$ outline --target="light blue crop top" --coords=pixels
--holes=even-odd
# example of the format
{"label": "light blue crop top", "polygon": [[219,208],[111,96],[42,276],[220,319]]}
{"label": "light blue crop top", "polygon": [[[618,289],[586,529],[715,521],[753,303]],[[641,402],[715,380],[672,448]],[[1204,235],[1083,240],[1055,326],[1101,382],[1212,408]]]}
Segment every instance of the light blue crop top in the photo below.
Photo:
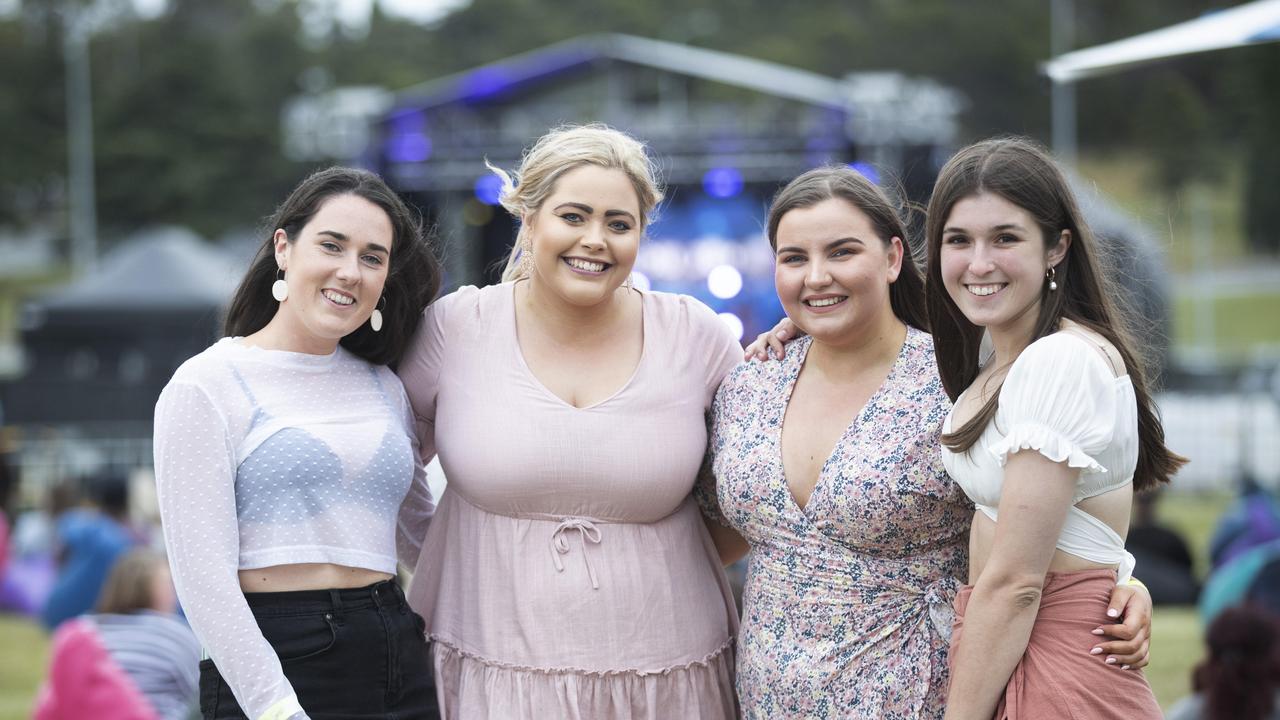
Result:
{"label": "light blue crop top", "polygon": [[156,481],[167,550],[177,591],[192,627],[249,717],[287,718],[301,710],[276,655],[259,630],[239,585],[238,570],[299,563],[327,563],[394,574],[398,557],[413,567],[434,507],[426,481],[406,396],[398,378],[385,367],[371,365],[342,348],[323,356],[258,349],[228,337],[181,365],[157,402],[154,441]]}

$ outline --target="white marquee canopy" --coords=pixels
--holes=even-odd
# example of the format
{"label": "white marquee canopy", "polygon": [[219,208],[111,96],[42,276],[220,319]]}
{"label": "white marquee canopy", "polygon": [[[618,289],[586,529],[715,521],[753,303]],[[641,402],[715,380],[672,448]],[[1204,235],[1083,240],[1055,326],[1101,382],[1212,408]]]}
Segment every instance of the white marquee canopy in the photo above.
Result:
{"label": "white marquee canopy", "polygon": [[1113,42],[1066,53],[1042,64],[1041,70],[1056,83],[1067,83],[1170,57],[1265,42],[1280,41],[1280,0],[1257,0],[1239,6],[1207,14],[1199,18]]}

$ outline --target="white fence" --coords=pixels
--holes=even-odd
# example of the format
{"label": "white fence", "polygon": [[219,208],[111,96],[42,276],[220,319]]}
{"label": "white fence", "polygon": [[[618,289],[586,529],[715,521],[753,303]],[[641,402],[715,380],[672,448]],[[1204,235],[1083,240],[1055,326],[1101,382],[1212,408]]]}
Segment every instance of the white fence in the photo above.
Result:
{"label": "white fence", "polygon": [[1166,392],[1157,398],[1165,428],[1167,444],[1175,451],[1192,460],[1174,479],[1172,490],[1235,489],[1240,479],[1248,473],[1265,488],[1280,490],[1280,400],[1265,393],[1251,395],[1240,393],[1203,394]]}

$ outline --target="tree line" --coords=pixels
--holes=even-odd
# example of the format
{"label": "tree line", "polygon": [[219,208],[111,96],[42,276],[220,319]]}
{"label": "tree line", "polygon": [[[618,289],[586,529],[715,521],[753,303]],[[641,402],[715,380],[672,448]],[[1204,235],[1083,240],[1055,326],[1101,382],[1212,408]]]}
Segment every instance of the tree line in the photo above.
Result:
{"label": "tree line", "polygon": [[[1050,4],[1041,0],[1010,0],[1000,3],[957,3],[946,0],[804,0],[800,2],[667,0],[475,0],[426,27],[373,10],[368,26],[352,30],[332,20],[334,0],[170,0],[159,17],[139,18],[128,0],[107,0],[113,12],[90,39],[98,217],[104,239],[159,221],[186,224],[209,236],[256,223],[310,166],[284,157],[279,120],[284,102],[301,92],[308,71],[319,67],[334,85],[371,84],[396,89],[585,33],[621,32],[739,53],[836,76],[852,71],[893,70],[935,78],[962,91],[971,102],[962,119],[967,137],[1014,133],[1049,138],[1049,83],[1035,68],[1049,56]],[[1266,253],[1280,250],[1280,154],[1280,43],[1173,60],[1079,85],[1079,145],[1089,154],[1134,150],[1155,159],[1155,182],[1172,191],[1191,181],[1214,182],[1235,163],[1242,163],[1245,180],[1245,225],[1252,248]],[[66,221],[66,113],[62,51],[63,10],[71,0],[25,0],[17,13],[0,21],[0,228],[41,224],[63,231]],[[1224,5],[1197,0],[1076,0],[1075,47],[1084,47],[1179,22]]]}

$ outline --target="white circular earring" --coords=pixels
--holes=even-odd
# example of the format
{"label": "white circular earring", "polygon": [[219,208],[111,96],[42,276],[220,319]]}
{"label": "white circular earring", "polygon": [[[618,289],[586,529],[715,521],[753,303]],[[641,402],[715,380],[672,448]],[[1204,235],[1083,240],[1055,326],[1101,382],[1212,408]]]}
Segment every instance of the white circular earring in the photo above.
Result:
{"label": "white circular earring", "polygon": [[[372,312],[369,320],[371,328],[374,332],[380,332],[383,326],[383,316],[379,306],[375,306],[375,308]],[[385,307],[385,295],[380,298],[379,305]]]}
{"label": "white circular earring", "polygon": [[284,278],[284,269],[278,269],[277,278],[273,283],[271,287],[271,293],[274,299],[279,302],[284,302],[288,296],[288,286]]}
{"label": "white circular earring", "polygon": [[1049,291],[1055,291],[1059,288],[1056,282],[1056,269],[1051,265],[1046,272],[1046,278],[1048,281],[1048,287]]}

